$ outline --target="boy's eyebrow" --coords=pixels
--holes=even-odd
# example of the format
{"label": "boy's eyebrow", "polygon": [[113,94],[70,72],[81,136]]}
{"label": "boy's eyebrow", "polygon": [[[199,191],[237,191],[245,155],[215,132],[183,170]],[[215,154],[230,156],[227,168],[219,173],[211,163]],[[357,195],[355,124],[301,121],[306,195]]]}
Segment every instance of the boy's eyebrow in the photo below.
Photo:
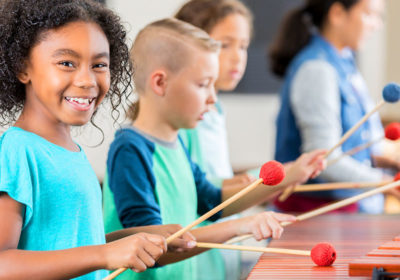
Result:
{"label": "boy's eyebrow", "polygon": [[[69,55],[73,56],[77,58],[78,58],[82,57],[76,52],[70,49],[57,49],[52,55],[52,57],[55,57],[65,55]],[[104,52],[96,54],[93,58],[96,59],[105,57],[105,58],[109,59],[109,53],[107,52]]]}
{"label": "boy's eyebrow", "polygon": [[[228,35],[224,35],[226,36],[222,36],[221,39],[222,40],[229,40],[233,41],[237,39],[236,38],[232,36]],[[240,40],[248,41],[248,38],[240,38]]]}

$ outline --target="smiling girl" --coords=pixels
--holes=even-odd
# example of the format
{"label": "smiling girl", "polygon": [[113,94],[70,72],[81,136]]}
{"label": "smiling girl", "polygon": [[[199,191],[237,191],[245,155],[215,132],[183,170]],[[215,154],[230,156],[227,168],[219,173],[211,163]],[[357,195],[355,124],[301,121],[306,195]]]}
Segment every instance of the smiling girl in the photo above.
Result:
{"label": "smiling girl", "polygon": [[0,138],[0,279],[69,279],[83,275],[80,279],[100,279],[108,274],[100,269],[114,269],[120,267],[128,267],[140,272],[153,265],[156,259],[166,251],[165,239],[161,236],[141,233],[105,245],[105,237],[101,214],[101,195],[98,181],[80,146],[73,141],[70,134],[70,126],[81,126],[90,121],[99,105],[105,97],[109,97],[114,110],[129,92],[130,77],[132,73],[127,47],[124,42],[125,32],[120,23],[118,17],[101,5],[88,0],[55,0],[50,3],[46,0],[1,1],[0,8],[0,119],[2,125],[12,125]]}

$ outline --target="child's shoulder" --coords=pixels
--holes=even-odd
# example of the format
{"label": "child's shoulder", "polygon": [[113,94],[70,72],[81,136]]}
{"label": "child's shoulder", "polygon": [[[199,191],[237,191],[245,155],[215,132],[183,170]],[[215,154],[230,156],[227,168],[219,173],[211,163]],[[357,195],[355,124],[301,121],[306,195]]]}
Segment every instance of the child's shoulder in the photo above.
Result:
{"label": "child's shoulder", "polygon": [[154,147],[154,143],[145,137],[137,131],[132,127],[125,127],[120,129],[116,132],[115,137],[111,145],[111,149],[117,149],[126,147],[130,147],[138,150],[153,149]]}
{"label": "child's shoulder", "polygon": [[11,150],[15,149],[19,149],[33,146],[35,142],[35,138],[36,138],[34,134],[17,127],[11,127],[8,129],[1,135],[0,142],[1,149]]}

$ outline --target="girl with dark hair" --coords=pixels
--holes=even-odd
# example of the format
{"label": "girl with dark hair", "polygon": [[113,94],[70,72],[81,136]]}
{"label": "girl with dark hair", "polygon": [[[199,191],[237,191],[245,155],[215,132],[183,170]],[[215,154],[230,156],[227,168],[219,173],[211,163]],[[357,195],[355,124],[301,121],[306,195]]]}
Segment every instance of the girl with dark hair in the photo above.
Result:
{"label": "girl with dark hair", "polygon": [[[281,92],[281,106],[277,122],[276,160],[283,162],[291,162],[303,152],[318,149],[328,149],[336,144],[341,137],[373,107],[365,83],[356,66],[353,52],[359,49],[367,35],[381,24],[381,18],[383,10],[383,0],[307,0],[305,5],[289,13],[285,19],[275,42],[272,46],[270,54],[272,72],[285,79]],[[351,181],[381,181],[384,175],[381,169],[375,168],[374,156],[381,155],[381,146],[377,144],[352,156],[347,156],[337,163],[330,166],[316,179],[320,182]],[[307,194],[295,194],[283,203],[277,202],[278,209],[285,211],[307,211],[326,203],[356,194],[360,190],[338,190]],[[375,114],[342,145],[341,149],[337,149],[331,157],[336,157],[343,152],[359,145],[381,137],[383,132],[379,116]],[[359,211],[373,213],[383,212],[383,195],[377,195],[343,209],[343,211]]]}
{"label": "girl with dark hair", "polygon": [[[109,98],[114,112],[130,92],[132,69],[129,57],[129,51],[125,43],[126,33],[117,16],[102,5],[88,0],[2,0],[0,6],[0,124],[11,125],[0,139],[0,279],[69,279],[77,277],[81,279],[101,279],[107,276],[106,270],[127,267],[139,272],[153,265],[166,250],[165,240],[162,236],[144,233],[135,234],[139,229],[132,228],[110,234],[105,237],[102,219],[101,196],[99,183],[81,147],[72,140],[70,132],[71,126],[81,126],[90,121],[103,99]],[[105,244],[106,239],[110,241],[123,238],[117,241]],[[160,228],[152,227],[154,233]],[[147,230],[144,226],[140,230]]]}

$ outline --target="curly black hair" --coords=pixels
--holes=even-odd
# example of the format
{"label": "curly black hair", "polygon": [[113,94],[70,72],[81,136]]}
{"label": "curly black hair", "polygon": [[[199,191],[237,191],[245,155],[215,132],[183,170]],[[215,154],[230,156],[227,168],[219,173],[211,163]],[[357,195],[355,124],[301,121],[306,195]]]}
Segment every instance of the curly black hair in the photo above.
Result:
{"label": "curly black hair", "polygon": [[[101,4],[90,0],[0,0],[0,7],[0,125],[6,126],[15,122],[24,105],[25,99],[25,86],[17,79],[17,74],[21,72],[32,48],[42,39],[43,32],[59,27],[71,22],[80,21],[93,22],[99,25],[107,37],[110,47],[110,88],[106,96],[110,101],[112,109],[111,113],[115,122],[120,114],[118,107],[122,102],[128,100],[128,96],[132,91],[131,81],[133,72],[132,64],[129,58],[129,49],[125,42],[126,38],[126,32],[120,21],[119,17]],[[92,118],[91,123],[95,125]]]}

